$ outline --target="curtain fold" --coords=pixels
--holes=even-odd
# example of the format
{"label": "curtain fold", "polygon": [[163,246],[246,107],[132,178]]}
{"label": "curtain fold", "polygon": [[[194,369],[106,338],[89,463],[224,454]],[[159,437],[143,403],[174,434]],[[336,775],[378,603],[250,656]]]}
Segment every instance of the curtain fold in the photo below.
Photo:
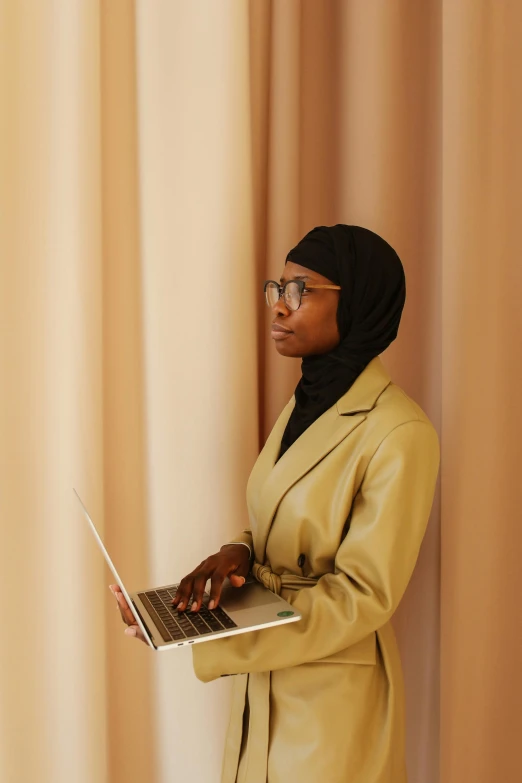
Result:
{"label": "curtain fold", "polygon": [[0,516],[2,531],[0,596],[2,624],[0,652],[0,778],[7,781],[104,780],[106,761],[106,680],[103,569],[96,554],[84,546],[83,530],[74,512],[72,485],[87,492],[92,513],[103,527],[103,443],[101,333],[102,280],[100,198],[99,12],[96,4],[63,4],[58,15],[48,3],[2,3],[0,11],[1,93],[1,216],[0,349],[2,381],[0,385]]}
{"label": "curtain fold", "polygon": [[522,537],[518,520],[517,470],[522,461],[517,385],[522,332],[519,215],[522,197],[521,5],[509,0],[364,2],[357,0],[225,0],[215,3],[0,0],[0,484],[2,644],[0,648],[0,779],[16,783],[114,783],[171,782],[181,776],[218,783],[230,694],[228,681],[203,685],[194,679],[188,650],[157,655],[127,637],[107,585],[112,580],[73,500],[74,485],[102,530],[120,573],[132,589],[180,577],[246,524],[245,485],[258,451],[300,376],[300,361],[279,357],[268,335],[270,315],[262,299],[262,280],[280,277],[287,251],[313,226],[343,222],[372,227],[395,247],[407,269],[407,300],[398,338],[383,357],[395,381],[422,405],[441,434],[441,481],[417,567],[394,621],[405,672],[410,783],[459,783],[465,775],[480,783],[520,778],[517,744],[522,707],[521,640],[516,596]]}
{"label": "curtain fold", "polygon": [[[122,565],[136,587],[149,585],[151,520],[148,511],[147,442],[145,384],[144,323],[142,278],[138,117],[136,21],[133,5],[123,0],[100,4],[100,52],[102,267],[103,396],[104,508],[106,523],[106,544],[116,563]],[[156,780],[158,776],[158,722],[154,699],[155,661],[140,644],[130,656],[125,636],[115,626],[111,602],[107,614],[107,720],[108,780]]]}
{"label": "curtain fold", "polygon": [[467,2],[444,4],[443,240],[442,405],[442,439],[445,458],[442,463],[441,614],[441,780],[453,783],[467,775],[480,783],[520,778],[522,770],[518,746],[522,709],[522,639],[517,577],[522,550],[517,474],[522,461],[522,415],[516,397],[521,378],[522,318],[519,299],[522,289],[521,242],[518,217],[522,203],[522,158],[518,141],[522,133],[522,105],[520,33],[522,26],[522,5],[514,3]]}

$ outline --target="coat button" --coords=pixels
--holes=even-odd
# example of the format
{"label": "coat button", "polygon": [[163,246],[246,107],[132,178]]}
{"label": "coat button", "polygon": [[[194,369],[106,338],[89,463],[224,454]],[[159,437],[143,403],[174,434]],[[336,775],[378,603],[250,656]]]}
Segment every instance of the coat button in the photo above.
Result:
{"label": "coat button", "polygon": [[302,553],[301,553],[298,558],[297,563],[300,568],[302,568],[305,562],[305,555]]}

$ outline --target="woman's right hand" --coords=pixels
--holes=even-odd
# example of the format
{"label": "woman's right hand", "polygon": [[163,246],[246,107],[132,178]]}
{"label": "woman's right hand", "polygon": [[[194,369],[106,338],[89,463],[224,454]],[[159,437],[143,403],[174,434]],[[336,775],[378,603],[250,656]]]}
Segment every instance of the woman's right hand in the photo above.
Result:
{"label": "woman's right hand", "polygon": [[119,585],[115,584],[108,585],[116,600],[117,600],[118,606],[122,619],[127,626],[125,630],[125,635],[133,636],[148,644],[148,643],[136,621],[132,612],[127,603]]}
{"label": "woman's right hand", "polygon": [[228,544],[221,547],[220,551],[210,556],[182,579],[172,602],[180,611],[186,609],[192,594],[193,600],[190,609],[195,612],[200,609],[207,580],[211,580],[210,598],[208,606],[212,610],[218,605],[224,580],[227,576],[234,587],[240,587],[245,583],[250,565],[250,554],[248,548],[241,544]]}

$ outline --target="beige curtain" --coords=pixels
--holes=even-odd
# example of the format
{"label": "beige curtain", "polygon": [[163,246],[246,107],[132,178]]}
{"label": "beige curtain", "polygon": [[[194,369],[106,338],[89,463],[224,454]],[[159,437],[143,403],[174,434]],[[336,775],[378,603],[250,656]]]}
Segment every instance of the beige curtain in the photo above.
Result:
{"label": "beige curtain", "polygon": [[259,448],[299,378],[299,362],[278,357],[269,339],[260,286],[265,277],[279,276],[287,251],[314,225],[348,222],[373,228],[396,248],[406,268],[408,296],[398,339],[383,357],[395,380],[422,405],[440,432],[442,449],[440,488],[417,568],[394,622],[401,646],[408,699],[408,760],[411,783],[496,783],[521,777],[518,740],[522,726],[522,646],[517,578],[522,555],[518,492],[522,434],[518,390],[522,334],[519,220],[522,182],[521,4],[515,0],[321,0],[141,0],[0,0],[0,482],[2,643],[0,647],[0,780],[16,783],[169,783],[181,779],[218,783],[230,683],[201,684],[192,675],[190,650],[156,655],[126,636],[106,584],[111,581],[72,496],[76,486],[100,526],[122,576],[132,589],[173,579],[192,567],[245,523],[244,487]]}

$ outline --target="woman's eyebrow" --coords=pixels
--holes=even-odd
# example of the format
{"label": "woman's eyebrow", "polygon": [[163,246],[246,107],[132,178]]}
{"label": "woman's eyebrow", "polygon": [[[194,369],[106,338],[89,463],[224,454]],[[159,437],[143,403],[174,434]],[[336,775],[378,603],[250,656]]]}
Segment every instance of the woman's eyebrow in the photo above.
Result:
{"label": "woman's eyebrow", "polygon": [[[295,275],[292,277],[288,279],[297,280],[305,280],[312,279],[310,276],[306,275]],[[284,277],[280,277],[280,283],[282,283],[285,281]]]}

